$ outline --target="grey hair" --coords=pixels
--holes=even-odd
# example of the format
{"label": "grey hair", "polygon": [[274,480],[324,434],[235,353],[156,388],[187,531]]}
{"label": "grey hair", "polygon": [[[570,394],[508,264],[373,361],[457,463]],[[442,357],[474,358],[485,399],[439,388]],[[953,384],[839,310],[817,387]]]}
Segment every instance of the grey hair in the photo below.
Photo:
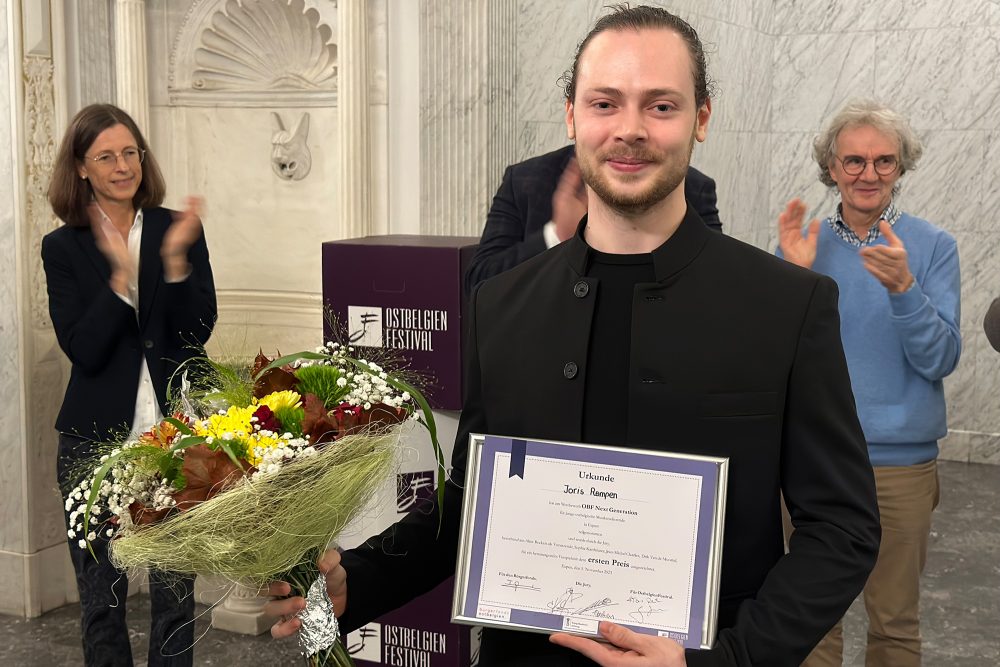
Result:
{"label": "grey hair", "polygon": [[923,152],[923,145],[906,118],[886,105],[870,99],[856,99],[849,102],[836,113],[813,142],[813,156],[819,168],[819,180],[826,185],[832,187],[836,185],[829,173],[829,166],[836,152],[836,140],[842,130],[850,127],[871,126],[888,136],[896,138],[899,146],[900,176],[915,168]]}

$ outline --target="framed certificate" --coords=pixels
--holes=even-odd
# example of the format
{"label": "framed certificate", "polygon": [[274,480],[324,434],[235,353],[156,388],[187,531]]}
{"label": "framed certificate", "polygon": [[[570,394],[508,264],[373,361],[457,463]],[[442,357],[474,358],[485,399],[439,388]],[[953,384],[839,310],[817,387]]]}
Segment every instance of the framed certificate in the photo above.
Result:
{"label": "framed certificate", "polygon": [[597,635],[600,620],[610,620],[638,632],[673,638],[687,648],[708,648],[715,637],[728,459],[642,450],[472,434],[470,443],[452,621],[531,631]]}

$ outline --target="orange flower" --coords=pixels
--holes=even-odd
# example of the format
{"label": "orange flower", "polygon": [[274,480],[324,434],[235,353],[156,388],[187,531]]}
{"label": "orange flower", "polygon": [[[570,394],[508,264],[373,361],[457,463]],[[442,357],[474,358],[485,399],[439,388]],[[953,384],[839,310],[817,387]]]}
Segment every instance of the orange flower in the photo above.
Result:
{"label": "orange flower", "polygon": [[[177,427],[170,423],[164,420],[139,436],[139,442],[144,445],[154,446],[163,449],[169,449],[178,433]],[[188,417],[180,413],[175,413],[173,417],[185,423],[189,423]]]}

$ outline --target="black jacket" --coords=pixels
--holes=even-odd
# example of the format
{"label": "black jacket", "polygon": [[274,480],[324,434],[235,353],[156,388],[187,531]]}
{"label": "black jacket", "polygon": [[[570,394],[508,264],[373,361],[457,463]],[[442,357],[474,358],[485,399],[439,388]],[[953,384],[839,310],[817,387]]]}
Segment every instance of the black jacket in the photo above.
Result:
{"label": "black jacket", "polygon": [[41,251],[47,282],[50,314],[57,338],[72,365],[69,383],[55,424],[58,431],[86,439],[102,440],[127,434],[132,426],[142,357],[146,360],[162,413],[168,414],[167,386],[174,370],[208,340],[216,319],[216,295],[204,235],[188,250],[192,273],[184,282],[165,283],[160,252],[163,237],[172,220],[171,212],[163,208],[144,209],[140,256],[138,313],[110,289],[110,264],[97,246],[90,227],[62,226],[44,237]]}
{"label": "black jacket", "polygon": [[[829,278],[801,269],[732,238],[711,232],[691,208],[678,230],[653,255],[656,282],[637,285],[633,302],[626,446],[729,457],[730,463],[722,565],[718,641],[712,650],[687,652],[687,665],[798,665],[847,609],[862,588],[878,551],[880,530],[873,475],[857,415],[840,338],[836,283]],[[436,515],[410,516],[361,548],[345,553],[350,595],[344,622],[350,629],[402,604],[453,573],[468,440],[470,432],[579,442],[581,436],[591,318],[601,284],[586,275],[589,249],[579,233],[564,244],[482,284],[472,298],[465,401],[453,457],[455,483],[447,487],[444,526],[436,539]],[[487,629],[483,636],[480,665],[589,664],[531,634]],[[788,555],[784,555],[779,494],[783,493],[796,528]],[[579,369],[574,378],[564,376],[563,367],[572,360]],[[583,280],[590,289],[573,288]]]}

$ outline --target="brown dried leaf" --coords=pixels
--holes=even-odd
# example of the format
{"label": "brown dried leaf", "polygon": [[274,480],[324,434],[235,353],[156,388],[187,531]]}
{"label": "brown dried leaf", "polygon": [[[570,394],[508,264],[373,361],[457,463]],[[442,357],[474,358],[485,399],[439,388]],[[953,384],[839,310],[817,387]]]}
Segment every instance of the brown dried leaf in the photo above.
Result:
{"label": "brown dried leaf", "polygon": [[186,479],[186,487],[173,495],[179,510],[189,509],[195,505],[212,497],[238,481],[246,474],[251,474],[253,469],[248,466],[244,471],[237,467],[224,451],[211,449],[205,445],[196,445],[185,450],[182,471]]}

